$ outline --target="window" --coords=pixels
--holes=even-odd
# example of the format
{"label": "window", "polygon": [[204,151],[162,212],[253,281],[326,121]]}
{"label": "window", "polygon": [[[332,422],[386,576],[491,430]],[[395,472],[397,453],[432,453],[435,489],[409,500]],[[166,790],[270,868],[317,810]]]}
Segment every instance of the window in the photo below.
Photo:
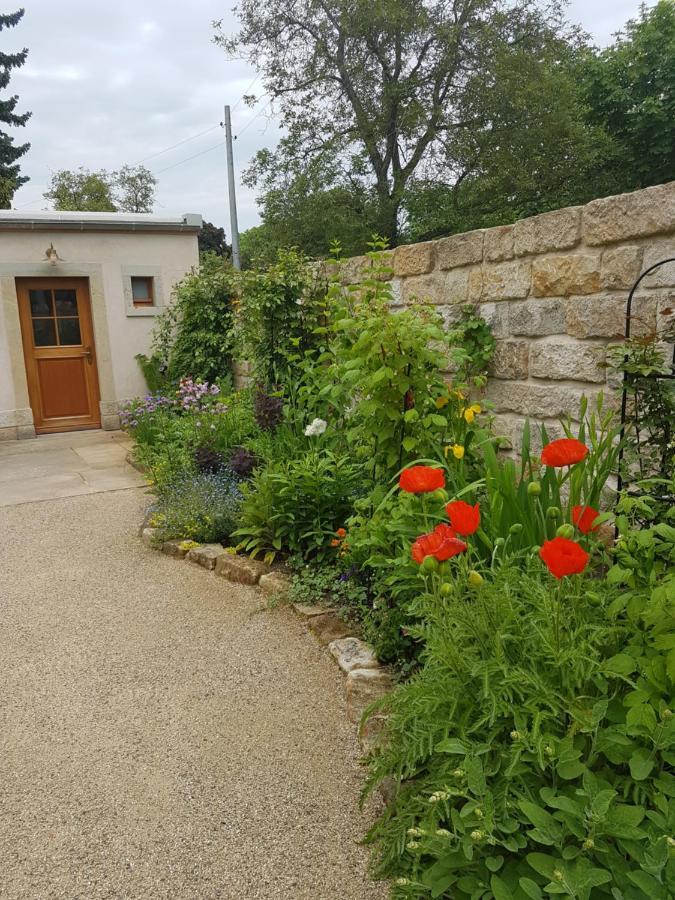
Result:
{"label": "window", "polygon": [[146,276],[131,276],[131,288],[133,303],[134,307],[152,306],[154,303],[153,278]]}

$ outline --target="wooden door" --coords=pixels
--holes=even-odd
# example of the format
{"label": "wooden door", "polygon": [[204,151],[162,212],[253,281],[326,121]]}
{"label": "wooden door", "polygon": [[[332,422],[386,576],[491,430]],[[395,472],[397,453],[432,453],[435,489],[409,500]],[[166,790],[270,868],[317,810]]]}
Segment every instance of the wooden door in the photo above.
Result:
{"label": "wooden door", "polygon": [[86,279],[52,278],[48,279],[16,279],[23,344],[29,394],[36,432],[43,433],[95,428],[100,427],[99,390],[88,283]]}

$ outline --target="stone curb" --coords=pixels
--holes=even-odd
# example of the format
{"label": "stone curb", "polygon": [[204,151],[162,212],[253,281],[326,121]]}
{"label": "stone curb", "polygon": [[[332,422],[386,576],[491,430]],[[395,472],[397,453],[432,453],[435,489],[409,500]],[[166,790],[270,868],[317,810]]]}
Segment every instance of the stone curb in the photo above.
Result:
{"label": "stone curb", "polygon": [[[363,712],[373,703],[392,691],[393,685],[390,671],[380,664],[373,648],[355,635],[352,627],[339,617],[336,610],[330,608],[293,603],[291,608],[329,653],[345,676],[345,694],[348,720],[357,726],[359,745],[365,755],[377,750],[384,738],[387,716],[376,710],[362,723]],[[267,596],[282,596],[288,594],[291,584],[290,577],[257,560],[236,555],[219,544],[197,544],[190,540],[175,539],[159,542],[159,529],[148,525],[149,515],[147,515],[138,532],[144,545],[179,560],[186,559],[231,582],[256,586]],[[389,801],[384,793],[380,792],[385,803]]]}

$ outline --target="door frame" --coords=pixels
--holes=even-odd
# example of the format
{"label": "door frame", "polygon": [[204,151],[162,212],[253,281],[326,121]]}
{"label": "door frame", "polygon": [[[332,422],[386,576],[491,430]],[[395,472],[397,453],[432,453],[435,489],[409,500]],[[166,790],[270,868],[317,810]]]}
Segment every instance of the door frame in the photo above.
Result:
{"label": "door frame", "polygon": [[[62,276],[56,275],[51,277],[39,276],[20,276],[15,279],[24,363],[29,398],[36,434],[101,429],[100,389],[90,287],[88,277]],[[78,291],[78,316],[80,320],[82,334],[87,333],[90,337],[90,372],[86,382],[91,418],[84,424],[81,416],[62,417],[56,422],[44,419],[42,408],[42,399],[33,344],[28,292],[31,289],[72,289]],[[47,359],[50,355],[47,351],[52,348],[44,348]]]}

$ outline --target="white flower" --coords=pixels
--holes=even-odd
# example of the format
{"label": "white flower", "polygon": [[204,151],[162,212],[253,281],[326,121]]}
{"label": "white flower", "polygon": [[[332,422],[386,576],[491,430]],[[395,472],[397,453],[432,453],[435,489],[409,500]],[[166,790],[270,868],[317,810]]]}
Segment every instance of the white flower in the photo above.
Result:
{"label": "white flower", "polygon": [[319,418],[315,418],[305,429],[304,434],[306,436],[315,436],[323,434],[326,430],[327,426],[327,422]]}

